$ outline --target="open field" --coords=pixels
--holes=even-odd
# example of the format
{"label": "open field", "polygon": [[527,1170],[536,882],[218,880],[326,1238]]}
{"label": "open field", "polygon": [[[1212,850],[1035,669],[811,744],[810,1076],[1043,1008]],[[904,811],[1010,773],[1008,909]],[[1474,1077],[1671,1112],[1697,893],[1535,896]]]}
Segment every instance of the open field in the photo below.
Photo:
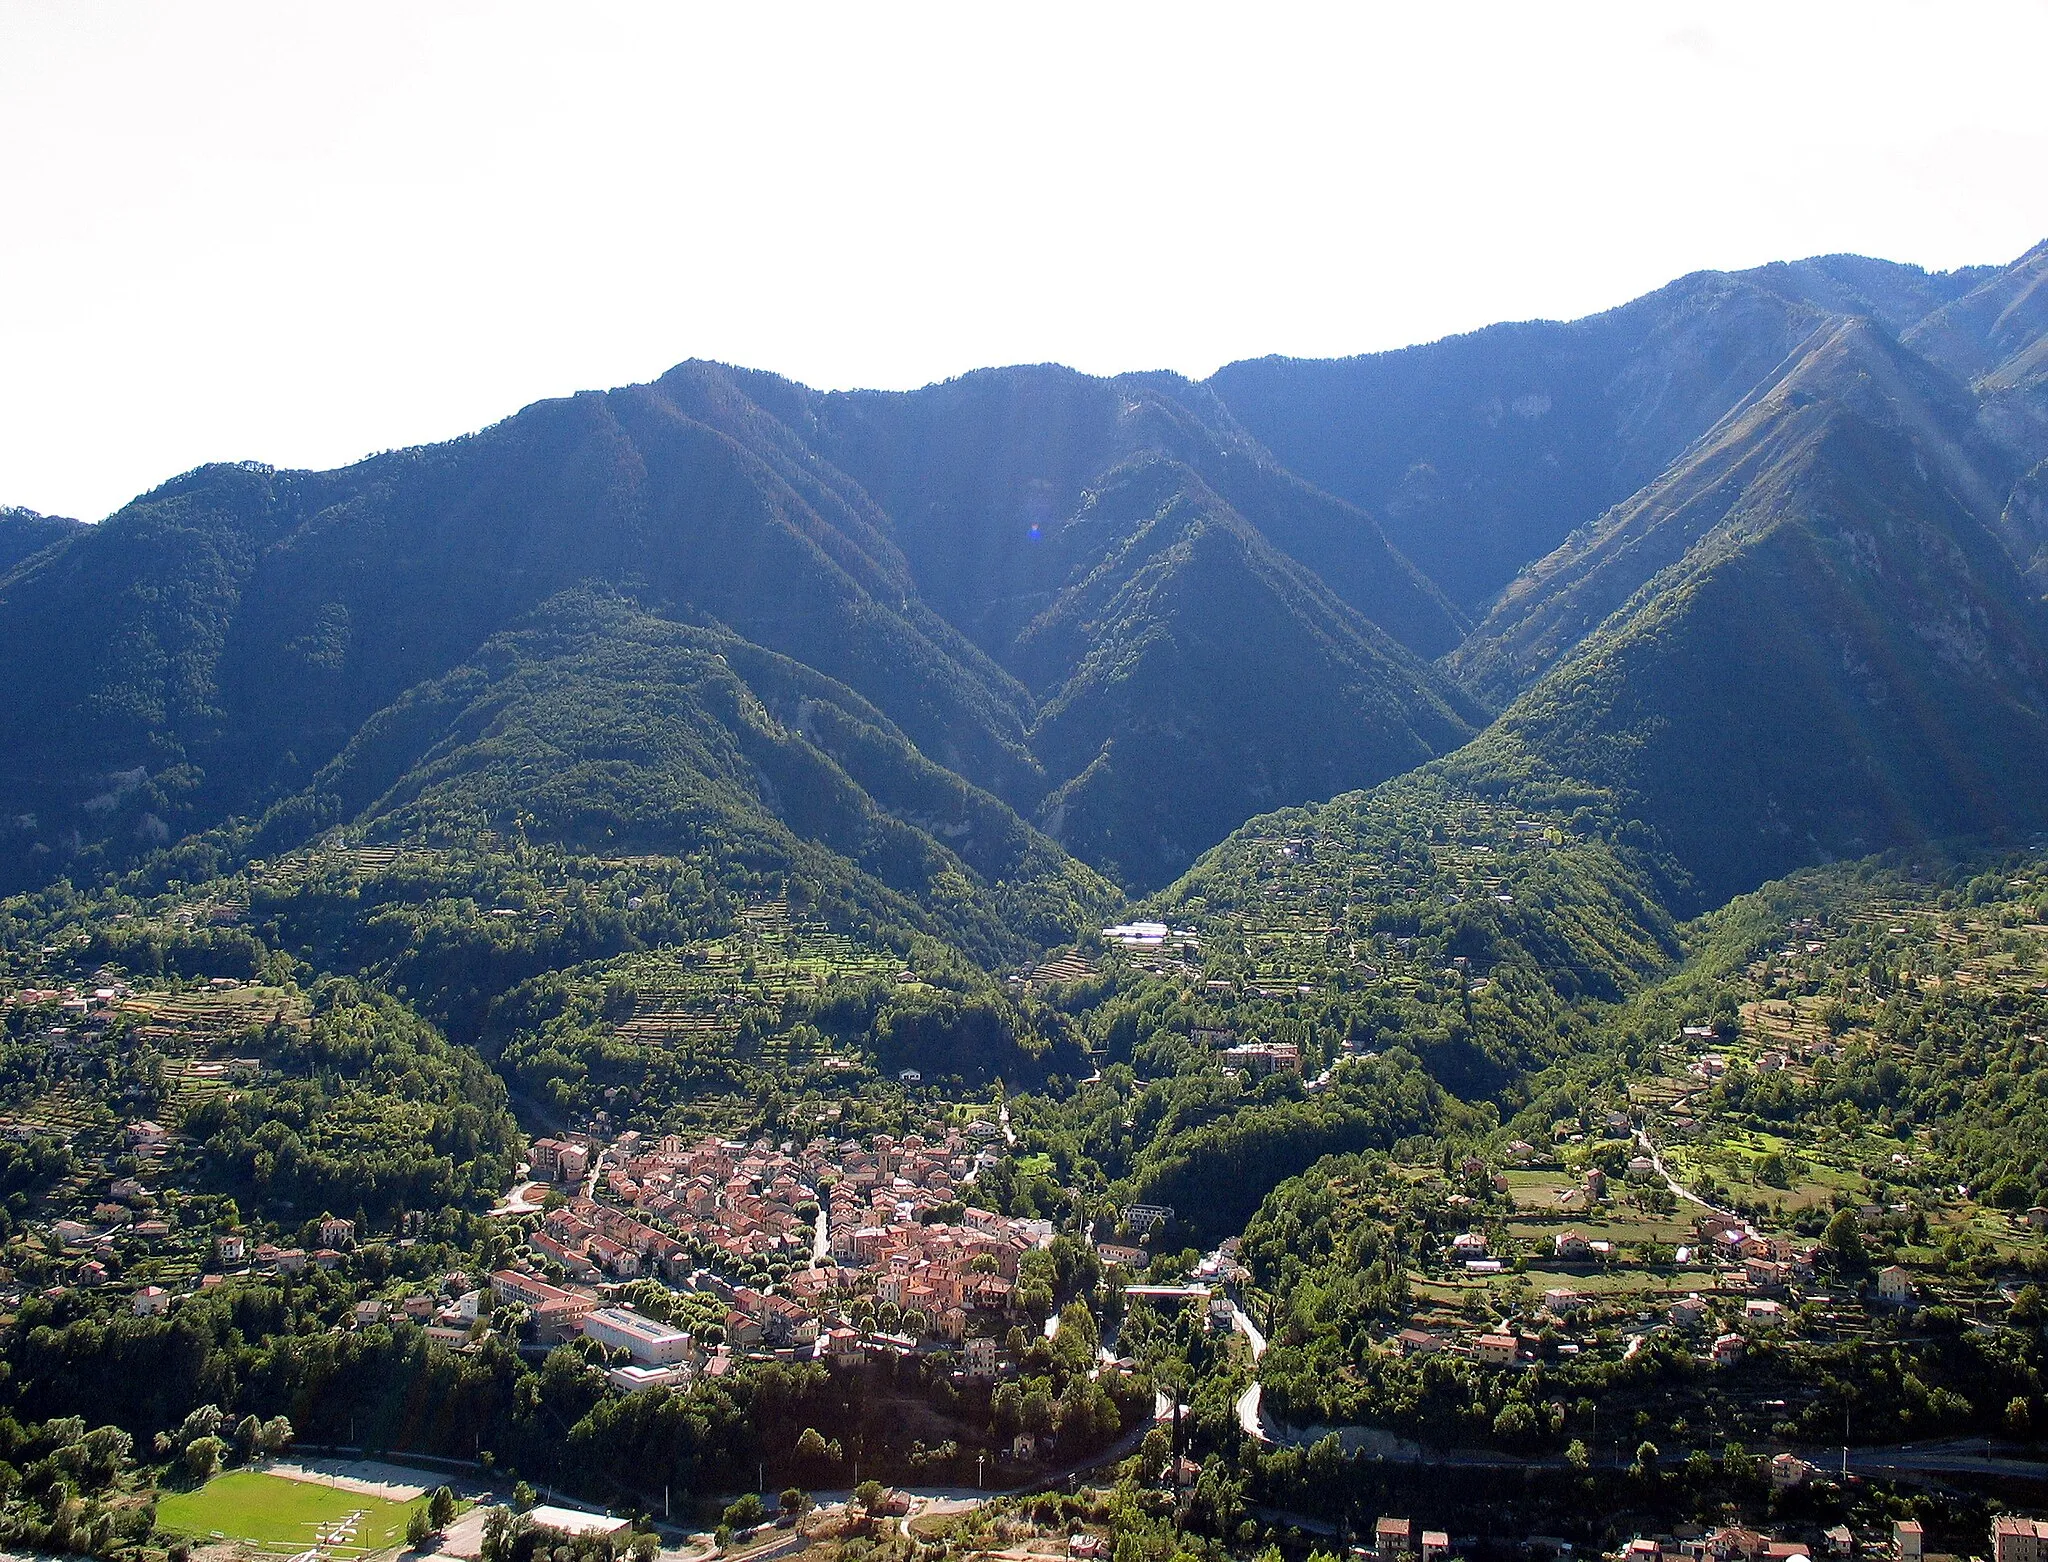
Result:
{"label": "open field", "polygon": [[328,1536],[324,1549],[331,1555],[350,1559],[403,1544],[409,1505],[329,1485],[242,1469],[218,1476],[196,1491],[167,1494],[158,1505],[158,1526],[203,1540],[213,1536],[250,1542],[267,1550],[300,1552]]}

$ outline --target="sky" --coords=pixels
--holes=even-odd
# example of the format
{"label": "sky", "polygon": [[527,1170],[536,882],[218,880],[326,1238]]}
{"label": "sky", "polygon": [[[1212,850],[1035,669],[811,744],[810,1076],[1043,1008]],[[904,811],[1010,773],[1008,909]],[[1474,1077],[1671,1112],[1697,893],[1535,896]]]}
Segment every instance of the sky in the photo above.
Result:
{"label": "sky", "polygon": [[910,387],[993,363],[1060,361],[1093,372],[1169,367],[1195,377],[1247,355],[1343,355],[1433,339],[1502,319],[1573,317],[1617,304],[1687,272],[1846,250],[1940,268],[2011,260],[2048,233],[2048,116],[2040,113],[2048,2],[1513,5],[891,4],[250,3],[0,0],[0,502],[96,520],[166,478],[211,459],[322,467],[479,428],[536,399],[645,379],[690,356],[767,368],[820,387]]}

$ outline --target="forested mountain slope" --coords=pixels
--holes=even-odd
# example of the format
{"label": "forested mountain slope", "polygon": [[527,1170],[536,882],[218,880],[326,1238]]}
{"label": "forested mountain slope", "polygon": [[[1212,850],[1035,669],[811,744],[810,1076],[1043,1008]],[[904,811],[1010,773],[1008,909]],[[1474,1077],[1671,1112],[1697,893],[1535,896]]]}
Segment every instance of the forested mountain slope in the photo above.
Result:
{"label": "forested mountain slope", "polygon": [[2040,607],[1999,542],[1895,435],[1848,410],[1813,403],[1759,491],[1644,587],[1570,658],[1510,707],[1482,739],[1449,763],[1453,772],[1513,794],[1531,784],[1539,795],[1562,778],[1607,792],[1615,818],[1647,822],[1695,880],[1687,909],[1702,909],[1802,863],[1944,837],[2039,828],[2048,818],[2048,662]]}
{"label": "forested mountain slope", "polygon": [[[1787,467],[1798,463],[1811,430],[1820,421],[1853,414],[1909,458],[1981,528],[2003,529],[2005,503],[2018,476],[2013,456],[1976,427],[1976,404],[1966,389],[1864,320],[1832,320],[1816,329],[1783,368],[1651,483],[1522,572],[1446,664],[1472,687],[1503,705],[1549,670],[1661,572],[1672,567],[1719,527],[1756,530],[1788,501]],[[1788,638],[1803,632],[1797,620],[1783,625]]]}
{"label": "forested mountain slope", "polygon": [[1698,273],[1607,313],[1576,321],[1506,324],[1399,351],[1335,360],[1260,359],[1228,365],[1207,382],[1241,423],[1293,471],[1378,515],[1389,537],[1467,612],[1478,615],[1521,568],[1648,482],[1762,383],[1827,319],[1866,315],[1896,332],[1964,294],[1994,267],[1940,275],[1855,257],[1824,257],[1737,274]]}
{"label": "forested mountain slope", "polygon": [[[1160,886],[1251,816],[1366,788],[1449,753],[1516,701],[1459,770],[1476,784],[1582,789],[1649,827],[1709,894],[1814,857],[1948,832],[2027,827],[2038,818],[2040,622],[2023,575],[2048,557],[2040,298],[2048,249],[1948,275],[1845,256],[1691,277],[1587,321],[1517,324],[1368,359],[1236,363],[1201,385],[1167,373],[1096,378],[1049,365],[985,370],[911,393],[820,393],[773,375],[690,361],[652,383],[537,404],[476,435],[319,474],[219,465],[181,476],[92,528],[14,512],[0,519],[0,655],[16,674],[0,704],[0,885],[118,869],[193,834],[271,816],[265,841],[290,828],[499,829],[508,816],[577,851],[609,832],[659,854],[791,831],[775,851],[933,914],[957,864],[988,892],[1080,915],[1103,891],[1061,848],[1138,893]],[[717,654],[819,682],[797,702],[888,734],[886,780],[798,723],[735,769],[758,729],[701,705]],[[567,656],[527,656],[569,592],[612,603]],[[932,789],[997,820],[971,837],[1032,843],[977,858]],[[599,760],[597,710],[649,740]],[[558,740],[569,783],[506,762]],[[975,948],[1009,947],[978,921]]]}
{"label": "forested mountain slope", "polygon": [[[76,529],[0,583],[0,654],[23,675],[0,709],[0,801],[8,882],[97,870],[290,795],[407,689],[444,676],[553,595],[589,583],[630,591],[646,610],[683,622],[720,624],[862,696],[932,763],[1028,812],[1080,775],[1120,733],[1151,732],[1149,760],[1174,769],[1193,824],[1166,838],[1144,819],[1156,778],[1137,774],[1073,844],[1156,883],[1252,810],[1375,781],[1461,741],[1477,708],[1330,594],[1374,606],[1428,654],[1450,647],[1464,625],[1364,515],[1282,473],[1191,386],[1121,385],[1050,370],[998,374],[921,431],[911,397],[876,406],[710,365],[685,365],[657,384],[539,404],[476,436],[320,474],[206,467],[145,496],[99,527]],[[1336,698],[1312,711],[1254,679],[1216,679],[1186,638],[1143,620],[1143,599],[1126,599],[1118,620],[1127,644],[1146,642],[1145,668],[1199,697],[1199,721],[1161,720],[1136,689],[1113,690],[1136,667],[1098,656],[1063,705],[1064,685],[1100,647],[1064,641],[1061,655],[1021,655],[1025,627],[1092,579],[1150,518],[1083,501],[1120,461],[1179,449],[1219,474],[1248,547],[1295,584],[1275,597],[1230,568],[1203,577],[1200,616],[1221,637],[1276,633],[1290,650],[1281,681]],[[1088,728],[1035,726],[1041,703],[1077,708],[1106,697],[1115,715]],[[1278,762],[1256,761],[1226,734],[1254,725],[1278,746]],[[817,447],[861,458],[894,514]],[[1347,734],[1327,764],[1295,763],[1328,726]],[[927,469],[889,487],[898,450],[914,450]],[[1285,552],[1324,560],[1335,588],[1320,584]],[[981,390],[1012,409],[983,429]],[[1061,730],[1049,770],[1031,734]],[[1056,800],[1042,816],[1057,831],[1075,811]],[[1259,603],[1278,604],[1279,619],[1239,620]],[[1028,689],[999,660],[1033,670]]]}

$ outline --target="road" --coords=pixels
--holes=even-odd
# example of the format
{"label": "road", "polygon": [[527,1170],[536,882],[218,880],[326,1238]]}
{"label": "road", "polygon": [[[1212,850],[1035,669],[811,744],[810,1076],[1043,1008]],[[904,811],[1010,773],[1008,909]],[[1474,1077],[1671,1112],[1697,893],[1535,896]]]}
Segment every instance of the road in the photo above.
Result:
{"label": "road", "polygon": [[1635,1138],[1652,1163],[1655,1170],[1670,1191],[1682,1202],[1690,1202],[1712,1213],[1726,1216],[1731,1219],[1738,1219],[1732,1213],[1712,1205],[1679,1182],[1667,1169],[1657,1148],[1650,1139],[1645,1128],[1637,1128]]}
{"label": "road", "polygon": [[825,1263],[829,1255],[829,1227],[827,1211],[822,1203],[815,1221],[813,1250],[811,1263],[814,1268]]}
{"label": "road", "polygon": [[[1264,1420],[1262,1408],[1262,1387],[1255,1378],[1236,1402],[1236,1412],[1239,1423],[1246,1435],[1257,1441],[1270,1443],[1276,1440]],[[1243,1311],[1233,1299],[1232,1306],[1232,1326],[1247,1339],[1255,1366],[1268,1348],[1264,1335]]]}

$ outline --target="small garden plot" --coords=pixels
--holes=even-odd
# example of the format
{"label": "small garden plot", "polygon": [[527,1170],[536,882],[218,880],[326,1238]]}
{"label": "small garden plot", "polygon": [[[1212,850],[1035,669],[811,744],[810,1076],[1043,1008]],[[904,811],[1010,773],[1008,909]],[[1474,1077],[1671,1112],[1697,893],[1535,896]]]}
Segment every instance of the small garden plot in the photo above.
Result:
{"label": "small garden plot", "polygon": [[212,1537],[245,1541],[265,1549],[297,1553],[319,1546],[332,1558],[351,1559],[403,1544],[410,1505],[338,1487],[243,1469],[218,1476],[196,1490],[166,1494],[157,1505],[158,1527],[203,1541]]}

